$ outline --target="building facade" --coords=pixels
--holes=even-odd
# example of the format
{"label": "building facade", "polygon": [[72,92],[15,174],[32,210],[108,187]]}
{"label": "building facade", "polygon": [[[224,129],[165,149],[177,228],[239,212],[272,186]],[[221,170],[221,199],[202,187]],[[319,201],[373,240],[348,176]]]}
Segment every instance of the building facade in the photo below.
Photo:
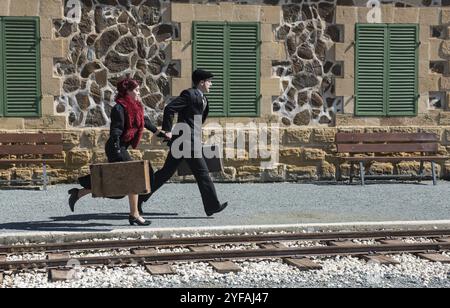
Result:
{"label": "building facade", "polygon": [[[215,125],[227,126],[232,133],[219,140],[229,152],[239,136],[246,136],[246,150],[225,157],[225,174],[215,178],[224,181],[269,181],[332,180],[338,167],[344,175],[350,170],[348,165],[336,166],[334,138],[337,131],[372,132],[433,132],[441,137],[440,154],[448,155],[450,144],[450,0],[365,1],[353,0],[282,1],[274,0],[256,1],[79,0],[0,0],[0,18],[2,41],[0,70],[3,74],[0,98],[0,132],[23,132],[54,131],[64,133],[65,164],[51,165],[50,173],[54,182],[73,182],[78,176],[89,172],[89,164],[106,161],[103,147],[108,137],[109,113],[114,104],[115,87],[119,78],[128,73],[141,82],[143,103],[147,114],[160,125],[164,106],[184,89],[190,87],[192,69],[200,67],[212,70],[216,76],[210,98],[212,115],[204,134],[218,133]],[[253,137],[275,126],[279,127],[279,156],[270,168],[261,168],[261,158],[251,156],[248,145]],[[136,159],[149,159],[158,168],[163,162],[168,149],[147,132],[139,149],[131,152]],[[0,166],[0,179],[33,179],[42,173],[39,166]],[[397,164],[373,163],[368,170],[373,173],[402,174],[418,172],[419,163],[401,162]],[[438,166],[441,177],[450,178],[450,160]]]}

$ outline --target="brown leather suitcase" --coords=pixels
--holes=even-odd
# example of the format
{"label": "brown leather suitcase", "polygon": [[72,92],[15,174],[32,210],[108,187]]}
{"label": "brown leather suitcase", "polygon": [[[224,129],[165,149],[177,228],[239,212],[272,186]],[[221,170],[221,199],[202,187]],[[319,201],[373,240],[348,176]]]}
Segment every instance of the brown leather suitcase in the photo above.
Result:
{"label": "brown leather suitcase", "polygon": [[[223,172],[224,168],[223,167],[223,161],[220,154],[220,147],[215,145],[203,145],[203,151],[205,151],[205,148],[208,148],[215,154],[213,158],[205,158],[208,168],[209,172],[212,173],[219,172]],[[185,160],[183,160],[178,167],[178,175],[181,176],[185,176],[192,175],[192,172],[190,168]]]}
{"label": "brown leather suitcase", "polygon": [[147,194],[151,192],[150,173],[150,165],[148,161],[132,161],[130,162],[107,163],[101,164],[95,164],[90,166],[91,173],[92,195],[94,198],[109,197],[116,197],[125,196],[131,194]]}

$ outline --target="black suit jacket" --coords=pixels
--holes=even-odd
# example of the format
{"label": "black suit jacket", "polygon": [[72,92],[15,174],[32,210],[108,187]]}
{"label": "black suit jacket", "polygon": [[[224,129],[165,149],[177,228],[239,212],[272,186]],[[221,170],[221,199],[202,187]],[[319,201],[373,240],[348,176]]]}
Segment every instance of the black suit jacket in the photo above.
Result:
{"label": "black suit jacket", "polygon": [[[202,127],[196,127],[197,123],[194,122],[195,116],[202,116],[202,125],[206,120],[209,113],[209,104],[205,95],[207,103],[206,109],[203,111],[204,106],[201,95],[194,87],[183,91],[180,96],[171,101],[165,108],[164,111],[162,130],[169,132],[173,129],[173,119],[175,114],[178,113],[178,123],[186,123],[191,128],[191,142],[194,143],[194,132],[201,132]],[[179,137],[174,135],[172,141]]]}

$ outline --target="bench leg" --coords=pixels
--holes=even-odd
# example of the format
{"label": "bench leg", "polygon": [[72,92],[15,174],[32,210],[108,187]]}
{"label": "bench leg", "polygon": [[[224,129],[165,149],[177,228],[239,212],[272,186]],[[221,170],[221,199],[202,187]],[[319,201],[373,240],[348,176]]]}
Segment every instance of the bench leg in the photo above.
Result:
{"label": "bench leg", "polygon": [[341,180],[342,178],[340,170],[340,164],[338,161],[335,166],[336,168],[336,182],[342,181]]}
{"label": "bench leg", "polygon": [[365,184],[365,167],[363,162],[360,162],[360,169],[361,185],[364,186]]}
{"label": "bench leg", "polygon": [[353,180],[354,166],[353,162],[351,162],[350,165],[350,176],[349,183],[352,184]]}
{"label": "bench leg", "polygon": [[433,185],[437,185],[437,181],[436,170],[435,162],[431,162],[432,166],[432,171]]}
{"label": "bench leg", "polygon": [[424,162],[422,161],[420,162],[419,177],[419,184],[422,180],[424,175]]}
{"label": "bench leg", "polygon": [[43,181],[44,191],[47,191],[48,178],[47,174],[47,170],[46,163],[43,163]]}

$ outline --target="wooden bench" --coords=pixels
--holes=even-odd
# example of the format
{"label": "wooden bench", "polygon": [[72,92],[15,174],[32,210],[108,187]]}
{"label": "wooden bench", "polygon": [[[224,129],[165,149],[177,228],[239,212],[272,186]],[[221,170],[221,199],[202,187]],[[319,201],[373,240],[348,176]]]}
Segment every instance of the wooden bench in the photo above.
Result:
{"label": "wooden bench", "polygon": [[[337,153],[344,154],[350,154],[350,157],[337,157],[338,161],[337,170],[337,180],[341,180],[340,168],[340,163],[346,162],[350,162],[350,184],[354,177],[354,165],[359,163],[361,184],[364,185],[366,179],[392,178],[399,179],[417,179],[422,180],[424,177],[424,162],[431,162],[432,166],[432,174],[433,184],[436,185],[436,169],[435,162],[450,159],[447,157],[441,156],[437,154],[439,146],[439,138],[435,134],[429,133],[337,133],[336,137]],[[365,164],[372,162],[401,162],[404,161],[420,161],[419,176],[409,175],[365,175]],[[400,153],[408,153],[410,156],[400,156]]]}
{"label": "wooden bench", "polygon": [[[63,154],[63,145],[62,134],[50,133],[26,133],[22,134],[16,133],[6,133],[4,134],[0,134],[0,165],[8,165],[12,164],[19,165],[27,165],[42,164],[43,168],[43,178],[40,180],[30,180],[33,183],[41,180],[46,191],[49,180],[47,173],[47,164],[56,163],[64,163],[64,159],[60,158]],[[26,181],[13,181],[17,183],[20,182],[28,182]]]}

